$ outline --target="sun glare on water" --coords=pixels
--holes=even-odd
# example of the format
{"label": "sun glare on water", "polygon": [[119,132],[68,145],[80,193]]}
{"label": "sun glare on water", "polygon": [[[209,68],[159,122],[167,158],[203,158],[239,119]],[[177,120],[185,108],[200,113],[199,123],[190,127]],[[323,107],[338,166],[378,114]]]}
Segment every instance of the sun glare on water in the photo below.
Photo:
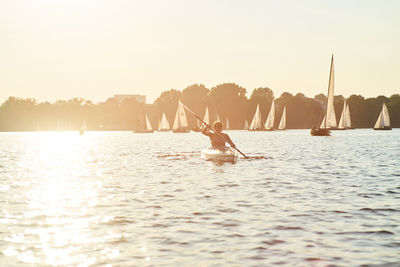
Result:
{"label": "sun glare on water", "polygon": [[[29,263],[45,263],[53,266],[81,264],[83,266],[87,266],[96,262],[96,258],[91,255],[90,250],[84,250],[89,247],[100,250],[104,260],[117,257],[120,252],[101,245],[107,239],[103,236],[94,234],[92,230],[102,218],[92,211],[92,207],[98,205],[100,189],[104,184],[90,176],[89,166],[93,160],[91,154],[95,152],[90,145],[96,134],[80,136],[75,132],[56,132],[54,133],[38,133],[35,137],[34,148],[29,149],[26,153],[32,153],[29,157],[33,162],[26,163],[32,176],[29,185],[29,190],[25,190],[26,209],[20,211],[23,220],[30,223],[30,227],[23,228],[20,233],[13,233],[9,241],[17,243],[17,239],[30,240],[32,244],[30,248],[25,247],[17,248],[11,247],[3,253],[10,255],[15,254],[20,262]],[[106,236],[115,236],[114,232],[109,232]]]}

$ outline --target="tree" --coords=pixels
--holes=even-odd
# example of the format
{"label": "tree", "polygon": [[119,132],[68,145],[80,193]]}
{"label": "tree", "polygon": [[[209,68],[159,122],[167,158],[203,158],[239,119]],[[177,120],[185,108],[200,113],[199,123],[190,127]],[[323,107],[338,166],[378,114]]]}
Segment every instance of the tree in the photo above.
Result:
{"label": "tree", "polygon": [[236,84],[232,83],[226,83],[215,86],[211,89],[210,98],[208,103],[210,104],[210,110],[211,122],[218,112],[221,120],[224,122],[228,116],[232,128],[242,128],[244,122],[246,118],[246,114],[243,112],[246,108],[247,104],[246,89]]}

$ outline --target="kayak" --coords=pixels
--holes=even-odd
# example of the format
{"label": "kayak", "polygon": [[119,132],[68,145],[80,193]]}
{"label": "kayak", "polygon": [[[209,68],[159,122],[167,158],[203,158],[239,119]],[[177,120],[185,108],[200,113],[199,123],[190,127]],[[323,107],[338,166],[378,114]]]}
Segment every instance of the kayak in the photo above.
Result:
{"label": "kayak", "polygon": [[229,147],[217,147],[219,148],[210,147],[210,148],[203,150],[202,149],[201,155],[203,159],[221,162],[234,162],[236,161],[238,156],[235,154],[235,150]]}

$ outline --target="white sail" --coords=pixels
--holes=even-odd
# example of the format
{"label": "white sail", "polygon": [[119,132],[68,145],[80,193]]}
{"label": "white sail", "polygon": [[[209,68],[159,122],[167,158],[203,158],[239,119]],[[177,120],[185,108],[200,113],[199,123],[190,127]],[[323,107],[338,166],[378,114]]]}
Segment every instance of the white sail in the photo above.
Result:
{"label": "white sail", "polygon": [[230,129],[230,125],[228,117],[226,119],[226,128],[225,126],[226,130],[228,130]]}
{"label": "white sail", "polygon": [[196,126],[199,130],[201,128],[201,124],[203,124],[199,121],[201,120],[196,119]]}
{"label": "white sail", "polygon": [[85,120],[84,120],[81,125],[81,130],[85,130],[83,131],[87,130],[87,124]]}
{"label": "white sail", "polygon": [[273,99],[271,106],[270,111],[265,124],[264,126],[266,130],[268,130],[273,129],[274,125],[275,111],[275,104]]}
{"label": "white sail", "polygon": [[384,103],[381,111],[377,121],[376,122],[374,128],[378,129],[379,128],[390,127],[390,120],[388,111],[386,106],[385,103]]}
{"label": "white sail", "polygon": [[325,123],[326,117],[325,115],[320,126],[320,128],[325,128]]}
{"label": "white sail", "polygon": [[178,107],[174,122],[173,127],[174,130],[182,129],[183,128],[187,128],[188,126],[187,118],[184,109],[183,105],[181,101],[178,102]]}
{"label": "white sail", "polygon": [[347,108],[346,101],[345,99],[343,108],[339,123],[338,128],[341,129],[346,129],[347,127],[347,117],[346,112],[347,114]]}
{"label": "white sail", "polygon": [[332,57],[331,62],[330,75],[328,89],[327,103],[326,116],[326,120],[321,128],[335,128],[337,127],[337,123],[336,118],[334,107],[334,65],[333,54]]}
{"label": "white sail", "polygon": [[160,129],[158,130],[163,131],[169,131],[170,129],[170,125],[166,117],[165,113],[163,113],[160,123]]}
{"label": "white sail", "polygon": [[350,113],[349,106],[350,105],[346,104],[346,126],[347,128],[351,128],[352,126],[351,122],[351,118]]}
{"label": "white sail", "polygon": [[384,102],[382,110],[383,120],[384,126],[389,127],[390,127],[390,120],[388,110],[385,104]]}
{"label": "white sail", "polygon": [[256,111],[253,117],[251,124],[249,128],[249,130],[261,130],[262,126],[261,117],[261,113],[259,108],[259,104],[258,103]]}
{"label": "white sail", "polygon": [[244,128],[242,129],[247,130],[249,129],[249,125],[247,120],[245,120],[244,127]]}
{"label": "white sail", "polygon": [[209,115],[209,111],[207,106],[206,108],[205,114],[203,120],[203,121],[207,123],[208,124],[210,124]]}
{"label": "white sail", "polygon": [[383,117],[382,115],[382,111],[381,111],[377,120],[374,126],[374,128],[383,128],[384,126],[383,120],[382,117]]}
{"label": "white sail", "polygon": [[278,127],[279,130],[283,130],[286,129],[286,106],[285,106],[283,111],[279,126]]}
{"label": "white sail", "polygon": [[148,131],[152,131],[153,130],[150,122],[147,116],[148,115],[145,115],[146,125],[146,130]]}

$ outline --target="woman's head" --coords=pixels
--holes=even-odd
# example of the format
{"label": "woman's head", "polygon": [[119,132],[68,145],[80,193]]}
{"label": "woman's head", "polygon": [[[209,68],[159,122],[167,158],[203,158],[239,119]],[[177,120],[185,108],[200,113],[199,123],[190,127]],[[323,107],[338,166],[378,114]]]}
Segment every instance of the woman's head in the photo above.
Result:
{"label": "woman's head", "polygon": [[213,127],[215,131],[220,132],[222,131],[222,122],[218,121],[216,121],[213,123]]}

